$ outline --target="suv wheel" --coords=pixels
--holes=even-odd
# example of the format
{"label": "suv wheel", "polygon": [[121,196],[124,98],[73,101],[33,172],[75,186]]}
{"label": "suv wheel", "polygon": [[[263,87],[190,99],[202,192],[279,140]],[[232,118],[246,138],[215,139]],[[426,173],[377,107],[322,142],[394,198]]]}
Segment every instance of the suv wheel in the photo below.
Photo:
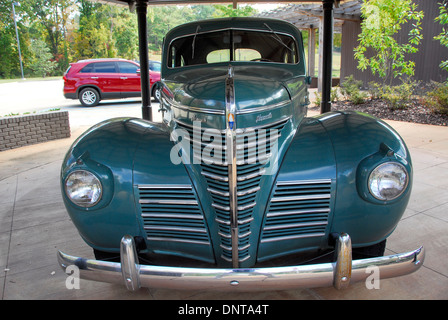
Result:
{"label": "suv wheel", "polygon": [[160,85],[161,84],[157,83],[153,85],[152,96],[154,98],[155,102],[160,102],[161,98],[161,90]]}
{"label": "suv wheel", "polygon": [[81,91],[79,95],[79,99],[82,105],[88,107],[90,107],[98,105],[100,98],[99,94],[97,90],[92,88],[86,88],[82,90]]}

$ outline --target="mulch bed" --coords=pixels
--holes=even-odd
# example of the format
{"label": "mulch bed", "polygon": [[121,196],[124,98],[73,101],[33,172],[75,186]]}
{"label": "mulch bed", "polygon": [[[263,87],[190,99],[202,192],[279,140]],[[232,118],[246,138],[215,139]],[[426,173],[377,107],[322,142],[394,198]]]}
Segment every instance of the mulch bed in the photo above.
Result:
{"label": "mulch bed", "polygon": [[[413,100],[411,104],[405,109],[391,109],[386,102],[380,99],[376,99],[374,100],[366,100],[366,102],[362,104],[356,105],[348,101],[339,101],[332,103],[332,111],[347,111],[345,110],[359,111],[370,114],[378,118],[392,120],[409,122],[442,126],[448,126],[448,115],[433,112],[428,108],[420,104],[417,100]],[[313,107],[310,109],[319,109],[319,107]]]}

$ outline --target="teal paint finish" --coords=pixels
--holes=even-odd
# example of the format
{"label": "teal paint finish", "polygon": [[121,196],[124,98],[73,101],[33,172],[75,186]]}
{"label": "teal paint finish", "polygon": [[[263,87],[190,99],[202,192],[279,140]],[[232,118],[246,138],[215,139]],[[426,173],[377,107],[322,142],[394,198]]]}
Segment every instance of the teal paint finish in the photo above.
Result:
{"label": "teal paint finish", "polygon": [[[143,134],[159,133],[162,129],[155,125],[149,124],[139,119],[125,118],[107,120],[94,126],[76,140],[68,152],[63,162],[61,174],[62,194],[68,213],[83,239],[93,248],[104,251],[118,251],[121,238],[124,234],[141,235],[141,227],[138,221],[133,189],[133,163],[135,153],[140,143]],[[71,172],[80,169],[87,169],[99,177],[104,185],[103,198],[96,206],[86,209],[75,206],[70,202],[65,194],[63,185],[66,177]]]}
{"label": "teal paint finish", "polygon": [[[336,203],[334,209],[332,232],[345,232],[351,235],[353,247],[359,247],[364,246],[382,241],[394,230],[405,210],[410,196],[412,185],[412,164],[409,152],[404,142],[397,132],[384,122],[373,117],[354,112],[332,113],[322,115],[318,117],[328,133],[333,145],[337,167],[337,176]],[[366,159],[371,159],[367,165],[367,171],[372,170],[374,166],[387,161],[396,161],[404,165],[409,173],[410,181],[403,195],[394,201],[382,202],[367,200],[361,195],[358,185],[367,186],[367,181],[358,181],[359,176],[356,172],[365,169],[361,166],[366,165]],[[383,145],[387,145],[394,153],[393,157],[383,153]]]}
{"label": "teal paint finish", "polygon": [[[228,214],[219,210],[227,202],[226,181],[208,177],[212,174],[224,180],[228,175],[227,166],[199,163],[194,158],[195,149],[189,138],[193,138],[193,124],[201,125],[200,136],[207,129],[213,129],[214,138],[222,139],[226,129],[225,80],[228,73],[229,63],[170,68],[167,63],[167,51],[172,39],[196,33],[198,24],[201,32],[227,28],[241,28],[288,33],[297,40],[300,59],[297,64],[287,64],[263,62],[230,62],[234,72],[236,115],[236,128],[249,139],[254,130],[243,131],[247,128],[274,128],[279,131],[278,156],[266,164],[238,164],[238,177],[249,176],[261,169],[273,168],[268,173],[243,180],[238,184],[240,206],[255,203],[253,207],[239,211],[240,227],[241,268],[250,267],[257,263],[288,254],[329,248],[330,234],[344,232],[350,234],[354,248],[380,242],[394,230],[406,207],[412,187],[412,165],[409,153],[401,137],[384,122],[364,114],[334,112],[311,118],[305,117],[308,100],[301,33],[290,24],[270,19],[229,18],[188,24],[174,29],[166,35],[162,65],[164,125],[133,118],[112,119],[94,126],[78,139],[69,150],[63,164],[61,174],[63,199],[72,220],[87,243],[97,250],[118,252],[121,237],[126,234],[144,237],[149,253],[187,257],[225,267],[230,267]],[[389,161],[399,162],[409,171],[410,180],[405,193],[393,201],[380,202],[368,194],[366,178],[377,165]],[[75,206],[65,196],[63,182],[69,173],[80,169],[89,170],[99,178],[103,185],[103,197],[95,207],[86,209]],[[260,189],[246,194],[254,186]]]}

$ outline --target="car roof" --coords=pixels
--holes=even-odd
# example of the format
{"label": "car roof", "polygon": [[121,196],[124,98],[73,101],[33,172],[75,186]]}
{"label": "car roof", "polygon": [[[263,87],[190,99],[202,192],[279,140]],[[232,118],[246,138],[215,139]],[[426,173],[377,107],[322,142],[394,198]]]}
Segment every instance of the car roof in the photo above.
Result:
{"label": "car roof", "polygon": [[97,58],[95,59],[85,59],[77,61],[77,63],[97,62],[114,61],[120,61],[135,62],[130,60],[119,58]]}

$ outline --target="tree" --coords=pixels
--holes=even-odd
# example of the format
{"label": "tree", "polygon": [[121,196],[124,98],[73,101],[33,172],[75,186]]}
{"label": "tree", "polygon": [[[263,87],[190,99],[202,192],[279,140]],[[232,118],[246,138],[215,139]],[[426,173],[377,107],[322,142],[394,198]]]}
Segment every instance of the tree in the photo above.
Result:
{"label": "tree", "polygon": [[215,5],[216,10],[214,14],[213,13],[214,17],[238,17],[253,16],[258,11],[252,7],[248,5],[238,6],[238,7],[234,9],[232,5]]}
{"label": "tree", "polygon": [[[439,21],[440,25],[444,25],[448,24],[448,2],[444,1],[446,2],[440,3],[439,4],[439,16],[434,20]],[[439,40],[442,46],[448,47],[448,31],[444,28],[443,28],[441,33],[433,38],[436,40]],[[444,70],[448,71],[448,60],[447,60],[440,62],[440,68],[444,69]]]}
{"label": "tree", "polygon": [[[364,19],[361,25],[362,31],[359,37],[359,45],[355,49],[355,57],[358,61],[358,68],[362,70],[370,69],[373,75],[378,74],[383,80],[385,84],[388,80],[390,85],[393,79],[405,75],[411,76],[414,74],[415,62],[407,60],[407,55],[418,51],[418,46],[423,38],[421,32],[421,21],[423,18],[423,12],[416,10],[417,6],[410,0],[370,0],[362,5],[361,11]],[[402,29],[402,25],[409,22],[412,24],[407,43],[399,43],[394,36]],[[366,53],[369,48],[375,51],[371,57]]]}
{"label": "tree", "polygon": [[31,51],[34,57],[31,61],[30,68],[36,75],[41,77],[45,77],[49,74],[55,69],[57,65],[56,61],[52,61],[53,56],[46,44],[43,40],[39,39],[35,39],[31,41]]}

